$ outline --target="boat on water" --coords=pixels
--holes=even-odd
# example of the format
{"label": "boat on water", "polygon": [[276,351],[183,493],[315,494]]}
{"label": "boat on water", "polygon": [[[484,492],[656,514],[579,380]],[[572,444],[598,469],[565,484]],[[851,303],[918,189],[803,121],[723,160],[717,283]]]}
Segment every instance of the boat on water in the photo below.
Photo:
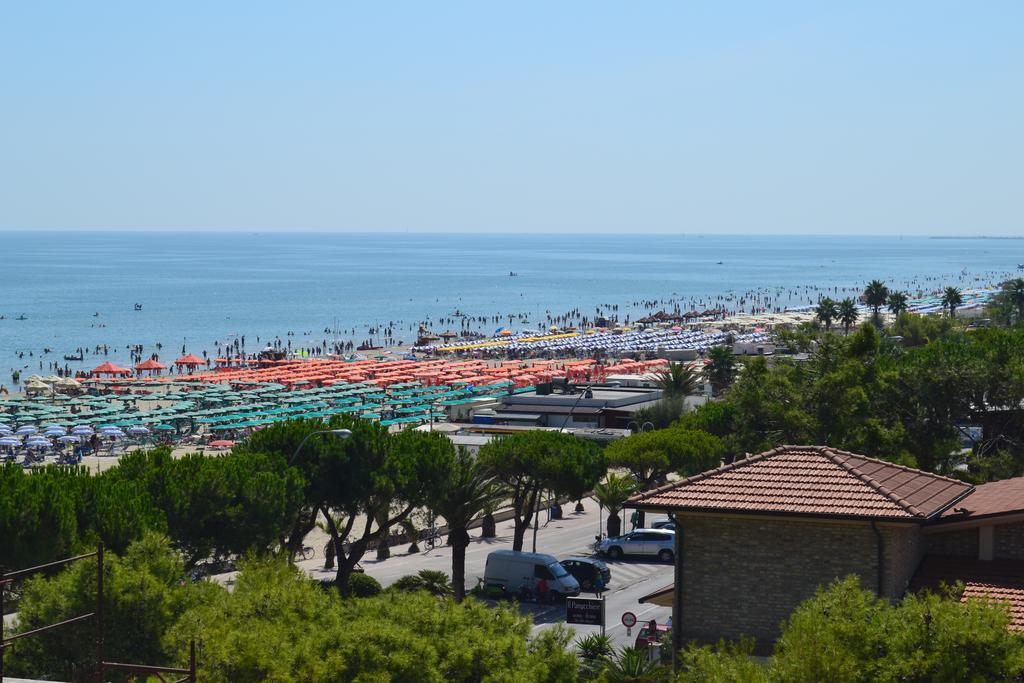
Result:
{"label": "boat on water", "polygon": [[62,357],[66,361],[84,361],[84,354],[74,355],[70,355],[66,354]]}
{"label": "boat on water", "polygon": [[16,320],[27,320],[28,318],[23,313],[16,318]]}
{"label": "boat on water", "polygon": [[141,311],[143,307],[142,308],[142,304],[138,303],[135,303],[134,306],[134,310],[137,311]]}

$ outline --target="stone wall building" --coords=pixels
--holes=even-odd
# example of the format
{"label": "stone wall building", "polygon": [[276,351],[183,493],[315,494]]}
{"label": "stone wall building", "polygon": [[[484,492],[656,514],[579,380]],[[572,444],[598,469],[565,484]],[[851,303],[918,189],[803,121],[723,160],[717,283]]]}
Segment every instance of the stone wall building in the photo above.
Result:
{"label": "stone wall building", "polygon": [[[629,504],[639,509],[665,511],[675,516],[677,525],[676,578],[672,591],[674,631],[678,647],[692,640],[706,642],[752,635],[765,647],[778,637],[782,623],[800,603],[836,579],[855,574],[865,588],[895,601],[911,587],[930,587],[958,572],[962,580],[966,564],[999,560],[1024,565],[1023,520],[1014,518],[1014,506],[1024,516],[1024,478],[976,487],[961,481],[830,448],[815,446],[784,446],[633,497]],[[1024,584],[1019,606],[1024,609]]]}

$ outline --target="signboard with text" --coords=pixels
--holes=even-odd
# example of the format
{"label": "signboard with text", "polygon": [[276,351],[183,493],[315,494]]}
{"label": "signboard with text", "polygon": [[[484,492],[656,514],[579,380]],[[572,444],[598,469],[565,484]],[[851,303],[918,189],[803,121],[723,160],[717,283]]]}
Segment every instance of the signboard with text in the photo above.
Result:
{"label": "signboard with text", "polygon": [[604,600],[600,598],[579,598],[567,597],[566,602],[566,623],[573,624],[604,626]]}

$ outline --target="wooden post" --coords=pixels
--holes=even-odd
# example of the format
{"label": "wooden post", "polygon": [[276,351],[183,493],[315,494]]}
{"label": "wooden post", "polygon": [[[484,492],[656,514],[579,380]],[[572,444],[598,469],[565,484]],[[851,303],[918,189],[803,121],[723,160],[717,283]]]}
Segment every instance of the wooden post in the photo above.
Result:
{"label": "wooden post", "polygon": [[104,630],[103,619],[104,585],[103,577],[104,571],[104,549],[101,541],[97,547],[97,583],[95,616],[96,622],[95,655],[95,677],[96,683],[103,683],[104,673]]}

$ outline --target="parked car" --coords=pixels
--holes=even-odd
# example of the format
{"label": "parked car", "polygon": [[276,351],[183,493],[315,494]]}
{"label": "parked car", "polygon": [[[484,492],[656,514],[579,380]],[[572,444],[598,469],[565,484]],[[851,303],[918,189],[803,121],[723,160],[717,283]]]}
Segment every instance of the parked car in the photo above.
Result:
{"label": "parked car", "polygon": [[487,556],[484,575],[484,585],[488,587],[499,588],[506,593],[517,594],[524,590],[533,591],[541,578],[546,581],[552,598],[579,595],[581,586],[574,577],[551,555],[538,553],[518,552],[510,550],[495,550]]}
{"label": "parked car", "polygon": [[609,583],[611,578],[611,571],[603,561],[595,558],[578,556],[573,556],[560,561],[561,565],[577,580],[582,590],[587,591],[592,590],[595,576],[600,572],[601,580],[606,587]]}
{"label": "parked car", "polygon": [[676,527],[675,520],[671,518],[663,518],[654,521],[650,524],[650,528],[655,529],[666,529],[674,531]]}
{"label": "parked car", "polygon": [[615,561],[625,555],[632,555],[655,556],[662,561],[671,563],[674,559],[675,532],[667,529],[638,529],[621,536],[604,539],[599,546],[599,551]]}

